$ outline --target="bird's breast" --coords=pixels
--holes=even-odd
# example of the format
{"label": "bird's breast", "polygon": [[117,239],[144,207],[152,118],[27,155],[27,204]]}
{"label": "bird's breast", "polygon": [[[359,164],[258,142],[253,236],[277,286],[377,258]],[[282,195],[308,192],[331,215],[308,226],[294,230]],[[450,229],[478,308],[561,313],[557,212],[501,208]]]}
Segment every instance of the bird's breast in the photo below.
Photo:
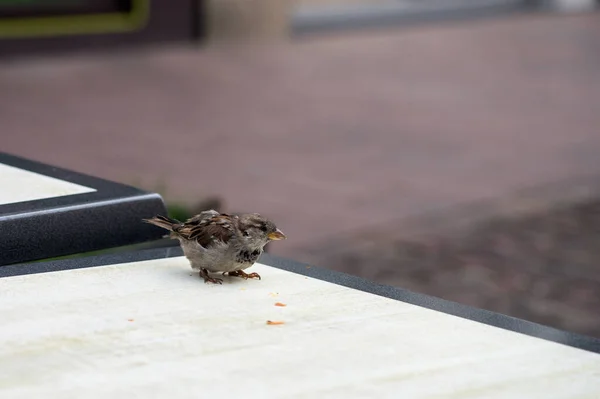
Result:
{"label": "bird's breast", "polygon": [[236,262],[241,263],[249,263],[251,264],[257,261],[262,253],[262,251],[260,250],[242,250],[237,253],[236,258]]}

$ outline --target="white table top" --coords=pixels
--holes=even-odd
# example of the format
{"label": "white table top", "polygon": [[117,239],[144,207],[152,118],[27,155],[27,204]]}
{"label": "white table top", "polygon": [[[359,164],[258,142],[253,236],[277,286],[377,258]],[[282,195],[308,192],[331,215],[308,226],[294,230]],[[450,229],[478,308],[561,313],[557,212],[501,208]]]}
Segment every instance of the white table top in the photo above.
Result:
{"label": "white table top", "polygon": [[25,201],[37,200],[92,192],[97,191],[93,188],[87,187],[55,178],[0,163],[0,184],[2,188],[0,191],[0,205],[15,203]]}
{"label": "white table top", "polygon": [[[488,398],[596,398],[600,388],[600,354],[521,334],[261,264],[251,267],[264,278],[260,281],[226,277],[223,286],[206,284],[190,269],[184,257],[162,259],[0,278],[0,398],[56,398],[251,397]],[[285,322],[281,325],[267,325],[267,320]],[[274,306],[276,302],[286,303],[285,307]]]}

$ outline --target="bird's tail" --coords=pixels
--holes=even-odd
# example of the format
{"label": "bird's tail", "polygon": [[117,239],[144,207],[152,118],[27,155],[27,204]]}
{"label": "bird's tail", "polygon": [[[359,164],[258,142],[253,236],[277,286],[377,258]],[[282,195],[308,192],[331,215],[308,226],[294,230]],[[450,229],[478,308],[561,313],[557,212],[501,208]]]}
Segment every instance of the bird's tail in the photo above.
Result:
{"label": "bird's tail", "polygon": [[173,228],[182,223],[177,220],[166,217],[164,216],[158,215],[154,217],[149,219],[141,219],[145,222],[162,228],[167,230],[171,232],[173,232]]}

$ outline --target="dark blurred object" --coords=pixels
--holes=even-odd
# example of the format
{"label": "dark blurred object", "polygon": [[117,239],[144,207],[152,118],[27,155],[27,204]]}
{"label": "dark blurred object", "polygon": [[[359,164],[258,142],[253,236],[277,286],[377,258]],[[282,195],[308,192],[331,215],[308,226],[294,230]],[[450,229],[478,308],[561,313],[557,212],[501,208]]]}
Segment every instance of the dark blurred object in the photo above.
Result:
{"label": "dark blurred object", "polygon": [[96,0],[55,0],[51,1],[37,0],[5,0],[0,3],[0,15],[4,18],[25,18],[34,16],[39,17],[77,15],[87,14],[110,13],[117,12],[121,13],[130,12],[132,7],[132,1]]}
{"label": "dark blurred object", "polygon": [[0,2],[0,56],[4,57],[17,55],[47,53],[85,49],[113,48],[157,42],[177,41],[188,42],[198,40],[202,35],[202,0],[192,1],[146,0],[99,0],[25,1],[13,0]]}

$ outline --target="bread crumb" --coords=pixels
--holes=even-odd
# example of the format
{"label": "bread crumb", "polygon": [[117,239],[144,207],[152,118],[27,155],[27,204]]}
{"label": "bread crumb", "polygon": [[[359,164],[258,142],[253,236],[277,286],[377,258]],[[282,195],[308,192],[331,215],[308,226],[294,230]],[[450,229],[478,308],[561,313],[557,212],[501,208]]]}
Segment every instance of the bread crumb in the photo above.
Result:
{"label": "bread crumb", "polygon": [[129,322],[133,322],[135,320],[133,319],[128,319]]}
{"label": "bread crumb", "polygon": [[269,325],[281,325],[285,323],[282,321],[275,321],[267,320],[266,324]]}
{"label": "bread crumb", "polygon": [[285,304],[280,302],[277,302],[276,301],[275,306],[284,307],[288,305]]}

